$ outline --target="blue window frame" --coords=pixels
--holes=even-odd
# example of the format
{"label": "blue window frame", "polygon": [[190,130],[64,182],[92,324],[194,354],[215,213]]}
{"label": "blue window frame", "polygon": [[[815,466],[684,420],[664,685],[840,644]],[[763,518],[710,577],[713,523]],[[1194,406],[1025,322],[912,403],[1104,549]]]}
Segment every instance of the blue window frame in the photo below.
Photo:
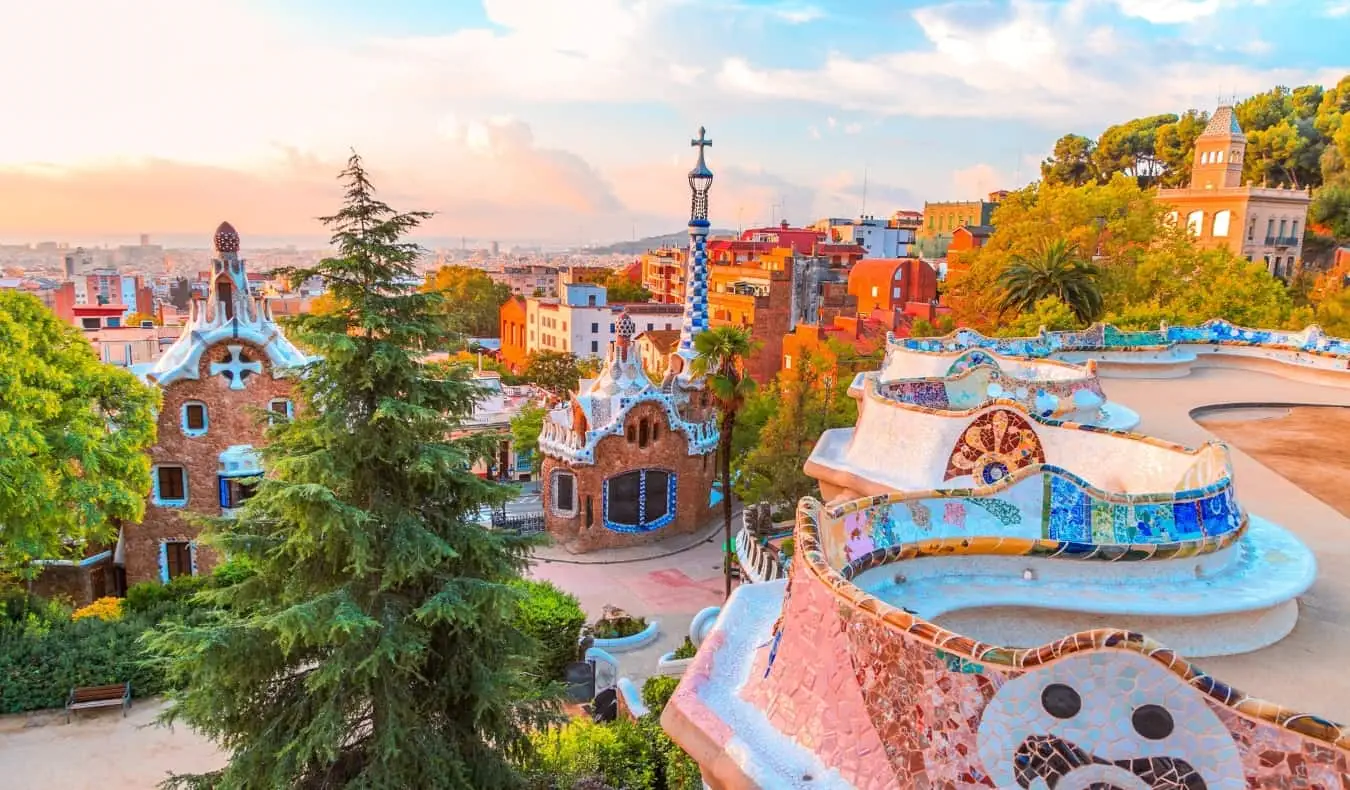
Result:
{"label": "blue window frame", "polygon": [[183,433],[187,436],[194,437],[205,435],[208,431],[209,425],[209,418],[207,405],[200,401],[185,401],[182,406],[181,413],[181,425]]}
{"label": "blue window frame", "polygon": [[603,524],[613,531],[631,533],[650,532],[668,524],[674,519],[677,497],[677,477],[674,472],[662,469],[640,469],[614,476],[603,482]]}
{"label": "blue window frame", "polygon": [[166,464],[154,467],[152,478],[153,485],[152,500],[155,505],[163,507],[184,507],[188,501],[188,489],[186,468],[182,466]]}

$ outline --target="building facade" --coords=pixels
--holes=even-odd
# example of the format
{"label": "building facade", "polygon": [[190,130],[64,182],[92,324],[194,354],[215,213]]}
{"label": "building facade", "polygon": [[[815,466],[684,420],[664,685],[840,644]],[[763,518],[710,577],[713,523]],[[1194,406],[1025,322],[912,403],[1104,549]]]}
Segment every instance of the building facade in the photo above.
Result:
{"label": "building facade", "polygon": [[641,270],[641,285],[651,292],[653,302],[665,304],[684,304],[684,278],[686,263],[686,251],[672,248],[663,248],[649,251],[640,258]]}
{"label": "building facade", "polygon": [[848,290],[857,300],[857,310],[859,314],[905,310],[908,305],[916,303],[925,307],[937,298],[937,272],[926,262],[914,258],[865,260],[855,265],[849,273]]}
{"label": "building facade", "polygon": [[189,521],[188,515],[226,516],[252,493],[252,480],[263,472],[256,449],[262,444],[266,423],[258,414],[275,414],[279,420],[295,413],[291,375],[310,360],[285,338],[274,321],[265,299],[250,296],[237,233],[229,223],[221,223],[214,236],[215,256],[207,299],[192,302],[190,318],[178,340],[153,363],[131,368],[145,382],[161,389],[163,401],[158,416],[158,443],[151,449],[152,489],[142,523],[124,526],[117,551],[128,585],[144,581],[166,582],[178,576],[207,573],[219,559],[210,549],[196,544],[199,527]]}
{"label": "building facade", "polygon": [[1173,207],[1170,218],[1174,223],[1183,223],[1203,246],[1225,247],[1248,260],[1261,263],[1276,277],[1291,277],[1301,264],[1303,239],[1311,197],[1310,190],[1242,184],[1242,173],[1246,150],[1246,138],[1238,123],[1232,107],[1220,106],[1196,141],[1190,185],[1183,188],[1158,190],[1159,201]]}
{"label": "building facade", "polygon": [[[524,300],[525,342],[525,355],[539,351],[550,351],[573,354],[581,358],[604,359],[616,337],[616,320],[626,310],[640,331],[677,328],[681,310],[679,305],[648,303],[618,305],[609,303],[605,286],[582,283],[565,285],[560,299],[531,298]],[[514,314],[517,308],[508,303],[501,310]]]}
{"label": "building facade", "polygon": [[529,351],[527,340],[528,326],[527,303],[525,298],[513,294],[502,306],[499,311],[499,327],[501,343],[500,356],[502,361],[511,370],[518,373],[525,367]]}
{"label": "building facade", "polygon": [[970,256],[973,251],[984,246],[994,231],[994,227],[987,225],[970,225],[958,228],[953,232],[951,241],[946,252],[946,268],[943,275],[968,272],[970,262]]}
{"label": "building facade", "polygon": [[965,226],[993,225],[993,212],[1007,195],[1007,190],[990,193],[987,200],[947,202],[925,202],[922,224],[918,230],[917,242],[921,256],[932,258],[944,257],[952,239],[952,235],[957,228]]}
{"label": "building facade", "polygon": [[547,414],[540,438],[542,497],[547,532],[556,540],[575,552],[624,547],[699,530],[714,512],[713,482],[716,477],[717,420],[702,378],[694,370],[694,339],[708,327],[707,193],[713,179],[702,154],[709,142],[700,129],[698,162],[688,178],[693,193],[686,296],[677,346],[667,362],[668,371],[659,386],[648,377],[634,340],[640,330],[627,310],[616,318],[615,338],[598,378],[587,382],[564,404]]}

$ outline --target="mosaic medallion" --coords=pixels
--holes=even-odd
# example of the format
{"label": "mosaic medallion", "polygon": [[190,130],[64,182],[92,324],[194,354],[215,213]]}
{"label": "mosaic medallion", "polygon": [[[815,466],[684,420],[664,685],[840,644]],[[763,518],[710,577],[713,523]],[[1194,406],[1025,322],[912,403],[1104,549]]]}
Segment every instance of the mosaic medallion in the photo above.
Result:
{"label": "mosaic medallion", "polygon": [[949,458],[944,480],[966,475],[972,476],[978,485],[993,485],[1022,467],[1045,462],[1045,455],[1041,443],[1034,430],[1024,417],[1010,410],[998,409],[982,414],[968,426],[956,443]]}

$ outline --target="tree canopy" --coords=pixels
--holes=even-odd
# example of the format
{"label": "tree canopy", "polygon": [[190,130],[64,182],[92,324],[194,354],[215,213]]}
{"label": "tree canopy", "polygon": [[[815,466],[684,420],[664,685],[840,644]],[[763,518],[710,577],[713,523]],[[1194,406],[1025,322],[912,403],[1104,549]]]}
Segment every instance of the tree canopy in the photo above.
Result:
{"label": "tree canopy", "polygon": [[556,397],[565,397],[571,392],[577,389],[582,378],[594,375],[598,369],[597,360],[582,359],[570,353],[547,350],[541,350],[529,353],[520,375],[521,380],[537,385]]}
{"label": "tree canopy", "polygon": [[155,440],[159,392],[140,383],[132,373],[100,362],[91,344],[72,326],[64,322],[31,295],[0,288],[0,572],[21,570],[33,559],[70,557],[91,542],[105,542],[114,536],[113,520],[140,521],[150,483],[150,462],[146,452]]}
{"label": "tree canopy", "polygon": [[604,282],[607,292],[607,300],[612,303],[623,302],[648,302],[652,297],[652,293],[642,285],[633,282],[625,276],[622,271],[614,271],[608,275]]}
{"label": "tree canopy", "polygon": [[510,287],[504,284],[496,283],[483,270],[457,265],[442,266],[429,278],[426,288],[440,292],[445,296],[444,303],[450,319],[450,326],[460,334],[471,337],[497,337],[500,333],[500,308],[511,296]]}
{"label": "tree canopy", "polygon": [[291,327],[319,355],[296,381],[302,404],[294,417],[270,429],[263,457],[268,474],[235,518],[210,521],[202,539],[255,568],[255,574],[212,593],[222,611],[207,622],[174,623],[150,640],[177,692],[166,717],[184,719],[229,752],[229,764],[210,775],[176,779],[180,785],[228,788],[452,788],[492,790],[520,785],[510,761],[529,752],[529,733],[553,719],[555,708],[536,678],[538,645],[518,628],[518,580],[527,565],[528,540],[475,524],[480,507],[501,501],[510,489],[479,479],[469,470],[500,438],[458,430],[480,393],[465,366],[426,367],[422,349],[439,346],[449,332],[445,291],[409,288],[419,250],[403,238],[429,214],[396,212],[378,199],[356,155],[343,172],[347,201],[328,223],[337,255],[295,275],[321,278],[343,310],[299,316]]}

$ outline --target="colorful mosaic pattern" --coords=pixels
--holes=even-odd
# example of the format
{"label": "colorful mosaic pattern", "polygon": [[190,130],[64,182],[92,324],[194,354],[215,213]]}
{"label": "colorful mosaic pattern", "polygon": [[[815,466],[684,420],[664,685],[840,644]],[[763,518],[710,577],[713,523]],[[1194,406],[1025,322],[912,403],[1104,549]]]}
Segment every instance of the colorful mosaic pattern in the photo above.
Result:
{"label": "colorful mosaic pattern", "polygon": [[1157,331],[1123,331],[1107,324],[1098,324],[1081,331],[1043,332],[1036,337],[1013,338],[991,338],[969,329],[960,329],[942,338],[891,338],[891,344],[911,351],[928,352],[949,352],[967,349],[981,349],[1007,355],[1041,357],[1060,351],[1138,350],[1165,348],[1180,344],[1253,346],[1289,350],[1303,353],[1336,357],[1350,357],[1350,339],[1328,336],[1315,324],[1299,332],[1246,328],[1216,318],[1198,326],[1163,326]]}
{"label": "colorful mosaic pattern", "polygon": [[997,409],[982,414],[963,433],[950,454],[943,480],[969,475],[980,485],[993,485],[1017,470],[1031,465],[1045,463],[1045,452],[1032,426],[1020,415],[1008,409]]}
{"label": "colorful mosaic pattern", "polygon": [[708,301],[708,264],[706,246],[709,224],[706,219],[690,221],[690,237],[686,301],[679,348],[681,355],[692,359],[694,338],[710,327]]}
{"label": "colorful mosaic pattern", "polygon": [[[677,498],[677,474],[673,471],[665,469],[645,469],[637,471],[639,478],[637,501],[639,517],[637,523],[624,523],[611,518],[611,478],[605,479],[602,484],[602,522],[606,528],[616,532],[629,533],[640,533],[654,531],[670,523],[675,518]],[[665,494],[665,511],[661,516],[648,520],[646,510],[649,472],[658,472],[664,475],[667,482]],[[628,472],[624,474],[635,474]]]}
{"label": "colorful mosaic pattern", "polygon": [[953,362],[946,372],[946,376],[953,376],[980,366],[987,366],[999,369],[998,361],[988,354],[978,349],[969,351]]}
{"label": "colorful mosaic pattern", "polygon": [[[977,407],[996,399],[1014,400],[1028,411],[1043,417],[1061,417],[1072,412],[1098,408],[1107,400],[1094,369],[1084,368],[1082,376],[1065,379],[1028,379],[995,367],[977,365],[943,378],[917,378],[875,383],[876,389],[881,397],[894,402],[916,405],[938,410],[963,410]],[[859,383],[865,386],[877,377],[865,373]]]}

